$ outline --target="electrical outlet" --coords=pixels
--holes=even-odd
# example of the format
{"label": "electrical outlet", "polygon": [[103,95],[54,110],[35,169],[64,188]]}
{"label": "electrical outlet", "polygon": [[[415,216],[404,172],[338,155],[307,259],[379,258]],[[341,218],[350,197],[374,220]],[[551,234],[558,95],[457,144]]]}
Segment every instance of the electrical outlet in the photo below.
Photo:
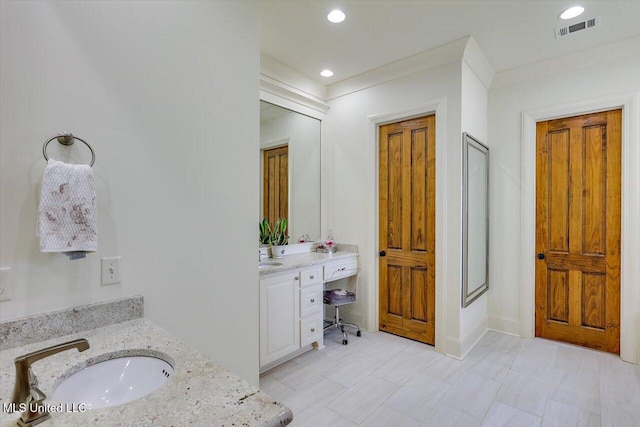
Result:
{"label": "electrical outlet", "polygon": [[101,285],[108,285],[121,283],[121,256],[115,257],[106,257],[101,259]]}
{"label": "electrical outlet", "polygon": [[5,267],[0,269],[0,301],[6,301],[11,300],[12,296],[11,275],[11,267]]}

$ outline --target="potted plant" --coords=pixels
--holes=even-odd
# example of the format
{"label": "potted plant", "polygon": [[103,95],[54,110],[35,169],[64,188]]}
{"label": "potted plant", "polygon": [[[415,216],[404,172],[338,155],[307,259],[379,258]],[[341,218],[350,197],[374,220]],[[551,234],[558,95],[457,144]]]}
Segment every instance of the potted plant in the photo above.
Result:
{"label": "potted plant", "polygon": [[280,258],[284,256],[285,252],[284,246],[288,244],[289,236],[286,234],[287,230],[287,218],[283,218],[277,220],[271,229],[270,239],[270,243],[272,248],[272,258]]}

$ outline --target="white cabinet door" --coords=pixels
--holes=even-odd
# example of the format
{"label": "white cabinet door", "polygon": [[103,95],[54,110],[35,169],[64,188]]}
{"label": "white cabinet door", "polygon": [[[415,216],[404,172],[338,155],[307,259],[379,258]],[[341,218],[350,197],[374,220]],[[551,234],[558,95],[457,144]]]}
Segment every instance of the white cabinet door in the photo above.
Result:
{"label": "white cabinet door", "polygon": [[298,273],[296,272],[275,277],[260,280],[260,367],[264,366],[299,349],[300,345],[299,312],[299,280]]}

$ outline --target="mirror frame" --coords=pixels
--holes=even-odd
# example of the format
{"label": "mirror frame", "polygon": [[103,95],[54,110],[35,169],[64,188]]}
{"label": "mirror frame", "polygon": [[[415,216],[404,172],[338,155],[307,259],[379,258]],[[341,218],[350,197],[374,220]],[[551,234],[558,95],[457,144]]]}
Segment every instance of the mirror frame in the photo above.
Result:
{"label": "mirror frame", "polygon": [[325,178],[322,173],[323,169],[323,161],[322,163],[323,152],[322,147],[324,138],[323,133],[324,121],[329,110],[330,106],[318,97],[297,89],[287,84],[265,75],[262,67],[259,79],[259,100],[261,100],[320,120],[320,142],[321,146],[320,155],[320,187],[319,191],[320,203],[320,235],[322,235],[327,220],[326,207],[324,201],[323,186]]}
{"label": "mirror frame", "polygon": [[[324,213],[322,206],[322,186],[323,182],[322,173],[322,132],[323,122],[330,107],[326,104],[306,97],[291,91],[283,86],[278,85],[274,85],[268,81],[269,79],[261,75],[260,80],[260,91],[259,102],[264,102],[300,115],[319,121],[319,137],[320,151],[318,161],[319,177],[317,198],[319,206],[318,217],[318,237],[312,237],[313,242],[322,239]],[[290,235],[289,245],[297,243],[297,236]],[[260,170],[263,170],[262,156],[264,148],[260,146]],[[262,203],[259,203],[259,221],[263,216],[263,210]],[[289,202],[289,210],[287,218],[291,220],[291,199]],[[289,176],[289,197],[291,197],[291,176]],[[262,182],[260,184],[260,201],[263,196]],[[312,234],[308,232],[304,234]]]}
{"label": "mirror frame", "polygon": [[[461,302],[463,308],[467,307],[482,295],[488,291],[489,287],[489,172],[490,166],[489,147],[485,145],[469,134],[465,132],[462,139],[462,210],[462,295]],[[469,275],[468,239],[469,205],[469,148],[480,151],[486,158],[486,208],[485,212],[486,230],[486,261],[484,282],[478,285],[472,284],[473,287],[470,292]]]}

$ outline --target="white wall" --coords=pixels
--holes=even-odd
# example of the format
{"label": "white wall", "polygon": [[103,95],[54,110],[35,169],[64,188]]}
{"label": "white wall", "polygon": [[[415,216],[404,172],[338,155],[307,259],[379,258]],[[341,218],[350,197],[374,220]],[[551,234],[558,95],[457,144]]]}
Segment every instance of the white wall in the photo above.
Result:
{"label": "white wall", "polygon": [[[289,224],[288,233],[290,237],[290,243],[297,243],[299,237],[307,233],[314,242],[321,238],[320,231],[320,182],[321,124],[320,120],[294,112],[271,119],[260,121],[260,148],[262,149],[278,145],[284,140],[288,141],[289,195]],[[258,218],[262,217],[263,208],[262,203],[262,179],[263,167],[261,163],[261,174],[258,181],[258,185],[261,189],[261,198]]]}
{"label": "white wall", "polygon": [[[158,2],[1,2],[0,115],[0,265],[13,270],[13,301],[0,302],[0,320],[137,294],[144,294],[146,316],[254,384],[258,383],[258,298],[254,248],[257,237],[255,211],[258,195],[258,144],[259,4],[233,1],[199,2]],[[70,261],[60,254],[40,254],[34,232],[40,183],[45,163],[41,153],[42,142],[59,131],[71,131],[91,143],[96,151],[96,175],[99,215],[99,251],[82,260]],[[122,255],[123,281],[120,285],[100,287],[100,257]],[[71,148],[78,162],[87,158],[80,143]]]}
{"label": "white wall", "polygon": [[[467,132],[487,146],[487,106],[488,90],[472,68],[463,59],[461,74],[461,124],[462,132]],[[460,328],[461,354],[465,355],[471,348],[485,333],[488,325],[487,302],[487,292],[467,307],[461,309],[460,316]],[[463,144],[461,135],[459,143]],[[474,233],[471,228],[468,233]],[[490,286],[489,292],[493,292]],[[470,254],[470,258],[474,255]]]}
{"label": "white wall", "polygon": [[[640,38],[607,47],[611,59],[594,64],[592,52],[579,53],[568,59],[574,64],[588,63],[588,66],[563,67],[553,75],[550,71],[556,63],[538,64],[534,68],[544,71],[544,75],[532,79],[527,69],[511,71],[504,76],[497,75],[496,79],[510,84],[490,89],[489,95],[489,141],[491,149],[491,246],[490,281],[492,290],[489,294],[489,328],[520,334],[523,316],[532,316],[520,310],[521,256],[521,240],[528,230],[521,230],[521,195],[522,189],[521,172],[526,165],[521,165],[522,123],[523,112],[543,108],[562,109],[564,105],[595,101],[607,97],[630,94],[636,98],[635,110],[624,111],[628,125],[625,133],[628,139],[628,165],[622,171],[628,173],[628,185],[623,188],[623,221],[629,221],[627,231],[631,234],[623,234],[623,251],[628,248],[630,257],[623,259],[623,307],[622,334],[630,333],[635,343],[628,343],[632,348],[626,350],[630,360],[640,361],[637,355],[638,324],[640,320],[640,294],[638,264],[639,197],[640,179],[637,171],[639,162],[637,93],[640,89]],[[518,79],[518,75],[527,76],[527,80]],[[531,333],[524,330],[525,336]]]}
{"label": "white wall", "polygon": [[461,137],[460,112],[461,69],[459,60],[432,68],[338,97],[330,101],[331,107],[323,124],[322,172],[323,208],[328,213],[323,229],[333,229],[333,237],[339,242],[359,244],[361,274],[358,301],[347,317],[371,330],[377,330],[378,254],[378,217],[377,137],[372,116],[413,111],[436,99],[446,98],[444,127],[435,129],[444,139],[436,149],[438,158],[446,160],[436,165],[437,180],[445,187],[438,187],[437,202],[437,238],[441,245],[436,262],[444,266],[444,271],[436,271],[441,288],[437,289],[442,299],[436,313],[443,316],[436,321],[437,339],[441,338],[441,350],[445,351],[445,339],[459,340],[460,280],[460,231]]}

